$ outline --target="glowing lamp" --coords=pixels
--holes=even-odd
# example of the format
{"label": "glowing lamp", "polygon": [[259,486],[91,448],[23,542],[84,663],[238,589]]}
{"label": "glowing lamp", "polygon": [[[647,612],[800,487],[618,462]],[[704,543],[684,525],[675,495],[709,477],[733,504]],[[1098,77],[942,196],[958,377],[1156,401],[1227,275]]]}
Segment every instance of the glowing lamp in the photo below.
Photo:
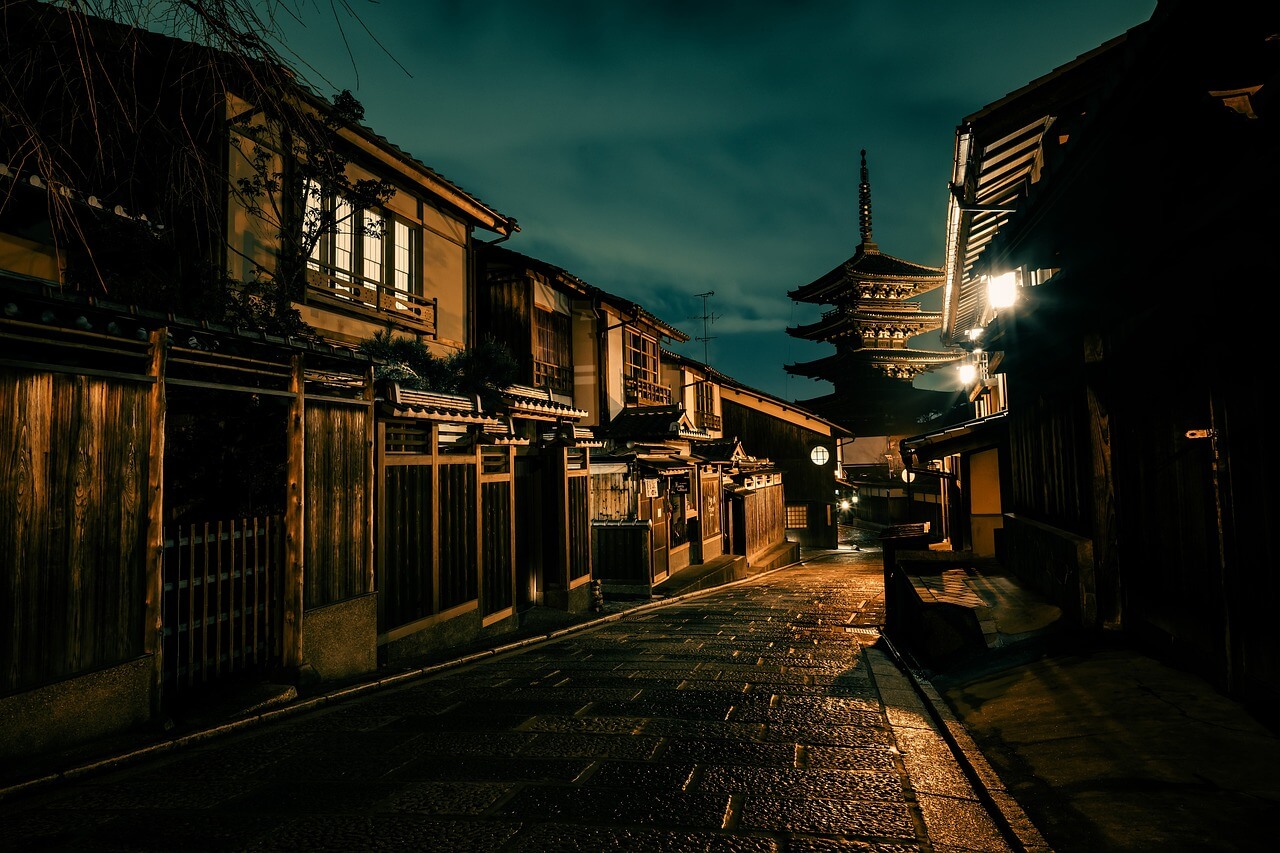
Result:
{"label": "glowing lamp", "polygon": [[988,277],[988,300],[991,307],[997,309],[1011,307],[1017,299],[1018,279],[1018,274],[1016,270],[1007,272],[997,276]]}
{"label": "glowing lamp", "polygon": [[976,379],[977,369],[975,364],[967,362],[958,366],[960,382],[966,386],[971,385]]}

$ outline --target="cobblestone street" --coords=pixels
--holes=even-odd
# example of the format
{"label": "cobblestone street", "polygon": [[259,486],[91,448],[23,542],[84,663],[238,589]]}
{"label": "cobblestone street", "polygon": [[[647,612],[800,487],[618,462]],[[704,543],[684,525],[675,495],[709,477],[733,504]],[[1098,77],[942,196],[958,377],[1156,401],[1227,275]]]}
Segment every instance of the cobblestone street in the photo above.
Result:
{"label": "cobblestone street", "polygon": [[874,628],[883,621],[881,554],[845,550],[572,634],[230,736],[219,737],[108,774],[92,775],[0,803],[0,830],[6,849],[172,850],[783,851],[1009,850],[905,674],[894,663]]}

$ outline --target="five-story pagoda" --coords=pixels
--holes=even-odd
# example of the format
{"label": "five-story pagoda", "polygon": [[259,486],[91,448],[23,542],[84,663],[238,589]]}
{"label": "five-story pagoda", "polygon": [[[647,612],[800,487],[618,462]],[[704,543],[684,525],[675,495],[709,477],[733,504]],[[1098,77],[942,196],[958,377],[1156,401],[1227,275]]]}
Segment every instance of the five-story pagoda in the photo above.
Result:
{"label": "five-story pagoda", "polygon": [[907,261],[880,252],[872,237],[870,189],[865,150],[862,151],[859,193],[860,239],[853,256],[821,277],[788,293],[793,301],[832,306],[815,323],[786,328],[793,337],[834,344],[837,352],[824,358],[785,366],[787,373],[828,381],[835,387],[831,394],[797,402],[860,435],[902,435],[922,431],[922,425],[949,412],[956,405],[954,393],[914,388],[912,380],[925,371],[957,361],[963,354],[908,348],[908,341],[914,336],[941,328],[942,312],[924,311],[916,298],[944,284],[944,270]]}

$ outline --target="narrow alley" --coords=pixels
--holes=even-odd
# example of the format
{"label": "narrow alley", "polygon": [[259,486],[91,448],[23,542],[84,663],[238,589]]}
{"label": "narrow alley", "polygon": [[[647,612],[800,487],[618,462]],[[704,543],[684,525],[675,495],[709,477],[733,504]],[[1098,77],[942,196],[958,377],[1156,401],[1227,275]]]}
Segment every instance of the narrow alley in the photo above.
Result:
{"label": "narrow alley", "polygon": [[109,772],[87,775],[0,802],[0,823],[8,850],[323,850],[628,851],[1011,850],[919,696],[876,630],[883,621],[881,554],[844,549],[660,607],[646,608],[551,640],[234,734],[211,739]]}

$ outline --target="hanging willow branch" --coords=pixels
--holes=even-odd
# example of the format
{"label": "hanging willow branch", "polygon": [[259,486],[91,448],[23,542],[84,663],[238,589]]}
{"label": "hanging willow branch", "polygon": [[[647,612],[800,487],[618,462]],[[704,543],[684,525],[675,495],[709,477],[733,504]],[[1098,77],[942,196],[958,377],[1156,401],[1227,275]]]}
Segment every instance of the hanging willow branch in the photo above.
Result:
{"label": "hanging willow branch", "polygon": [[[35,242],[52,244],[63,261],[66,286],[122,300],[224,320],[227,314],[255,315],[258,322],[297,323],[290,303],[301,291],[307,255],[333,218],[305,221],[305,191],[313,183],[341,193],[359,208],[384,203],[392,190],[382,182],[349,180],[342,131],[359,123],[364,111],[348,92],[327,101],[317,95],[285,42],[283,24],[321,11],[306,0],[1,0],[0,31],[0,161],[11,178],[0,182],[0,214],[11,231],[25,228]],[[276,259],[265,265],[260,257],[247,258],[256,268],[251,282],[226,281],[224,258],[243,250],[224,238],[245,224],[228,222],[228,202],[275,230]],[[240,138],[248,172],[233,178],[228,167],[228,141]],[[324,7],[340,26],[360,19],[347,3]],[[31,224],[23,219],[37,202],[45,206],[45,221]]]}

